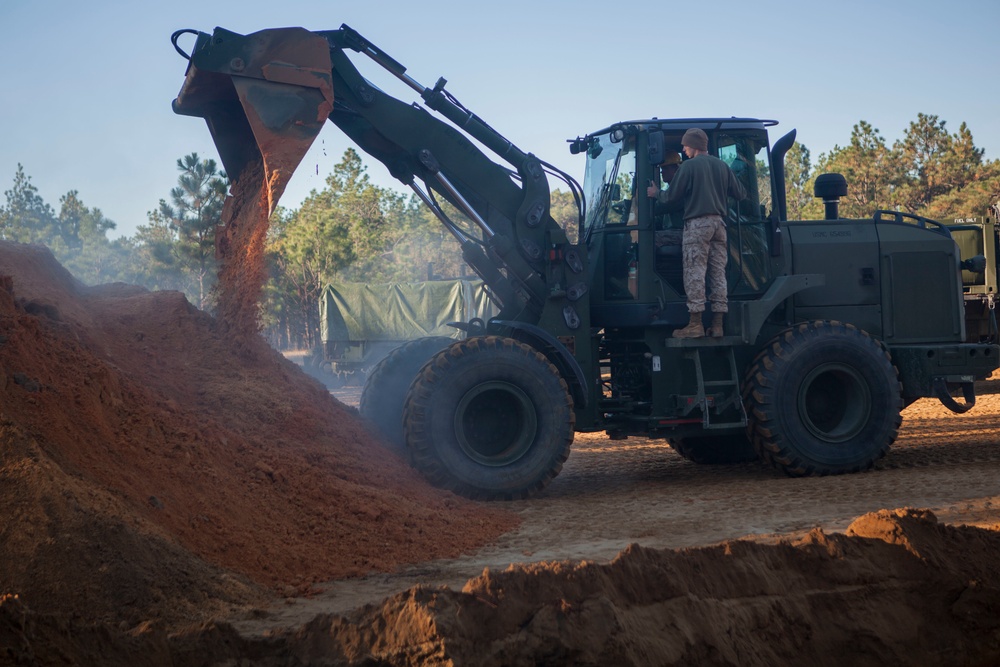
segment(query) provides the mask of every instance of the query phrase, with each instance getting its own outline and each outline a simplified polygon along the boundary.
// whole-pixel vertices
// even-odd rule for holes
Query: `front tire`
[[[790,476],[827,475],[856,472],[870,468],[885,455],[896,438],[901,421],[902,399],[898,375],[885,348],[868,334],[849,324],[821,321],[800,324],[779,334],[759,353],[751,367],[744,390],[744,401],[751,414],[749,432],[755,448],[762,459]]]
[[[441,351],[423,368],[410,389],[404,411],[404,429],[414,465],[434,484],[473,499],[506,499],[523,498],[541,491],[558,474],[569,453],[574,434],[575,414],[566,383],[548,359],[532,347],[509,338],[490,336],[470,338]]]

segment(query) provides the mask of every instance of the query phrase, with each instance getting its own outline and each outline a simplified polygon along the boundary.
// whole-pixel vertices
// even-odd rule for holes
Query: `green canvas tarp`
[[[320,299],[320,332],[322,342],[360,342],[399,341],[428,336],[442,336],[461,337],[461,331],[446,325],[450,322],[466,322],[475,317],[486,319],[496,313],[485,292],[482,280],[450,280],[387,284],[341,283],[327,285]]]

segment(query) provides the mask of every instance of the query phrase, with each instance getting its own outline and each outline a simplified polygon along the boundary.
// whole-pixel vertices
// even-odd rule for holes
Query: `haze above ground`
[[[921,113],[938,116],[954,134],[965,121],[988,159],[1000,158],[1000,52],[995,48],[993,30],[1000,22],[1000,1],[984,0],[811,3],[786,1],[694,3],[672,1],[626,6],[594,1],[543,2],[519,0],[491,3],[427,0],[417,3],[388,0],[350,3],[310,0],[140,3],[112,0],[81,3],[68,0],[0,0],[6,68],[0,118],[0,191],[9,190],[19,162],[43,198],[58,211],[59,197],[71,190],[118,225],[112,236],[130,236],[177,182],[176,159],[192,152],[219,160],[206,125],[201,119],[175,115],[169,106],[182,85],[186,64],[169,43],[172,32],[186,27],[209,33],[217,26],[244,34],[267,28],[300,26],[313,30],[333,30],[345,22],[407,68],[407,75],[428,87],[444,76],[453,95],[515,144],[583,181],[584,157],[569,155],[567,140],[623,120],[657,117],[744,116],[779,120],[771,141],[793,128],[813,157],[849,143],[852,127],[862,119],[874,125],[891,146]],[[318,190],[352,143],[329,122],[293,177],[280,204],[296,209],[314,188]],[[354,53],[353,60],[382,89],[406,102],[418,101],[417,93]],[[375,184],[407,192],[379,162],[361,154]],[[180,44],[190,50],[194,38],[188,35]]]

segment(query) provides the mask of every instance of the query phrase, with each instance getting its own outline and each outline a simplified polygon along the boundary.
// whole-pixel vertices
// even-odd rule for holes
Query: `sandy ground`
[[[611,442],[602,434],[578,434],[562,472],[540,498],[503,503],[523,519],[520,528],[501,537],[496,543],[460,558],[428,562],[395,575],[381,575],[322,584],[322,592],[310,598],[279,599],[253,619],[234,620],[240,630],[255,634],[298,625],[321,613],[344,613],[417,585],[446,585],[457,589],[487,568],[500,571],[511,564],[573,559],[609,561],[630,544],[659,549],[703,546],[746,537],[769,543],[802,535],[815,528],[843,533],[856,517],[885,508],[931,508],[941,522],[993,527],[1000,523],[1000,393],[1000,379],[980,384],[976,409],[963,416],[954,415],[933,399],[923,399],[905,409],[903,427],[887,458],[868,473],[818,478],[789,478],[761,464],[709,466],[695,464],[678,456],[665,441],[638,439]],[[332,392],[346,405],[357,405],[361,388],[349,387]]]

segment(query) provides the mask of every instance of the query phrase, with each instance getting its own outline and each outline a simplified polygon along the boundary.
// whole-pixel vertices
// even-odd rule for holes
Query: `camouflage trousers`
[[[710,215],[685,220],[683,236],[683,279],[689,313],[704,313],[706,301],[706,274],[711,293],[711,311],[718,313],[728,313],[726,274],[727,253],[728,249],[726,227],[722,217],[714,215]]]

